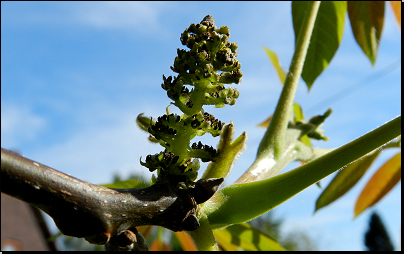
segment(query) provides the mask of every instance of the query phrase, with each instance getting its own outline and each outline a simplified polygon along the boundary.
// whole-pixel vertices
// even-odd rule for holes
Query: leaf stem
[[[205,214],[199,214],[198,216],[199,218],[200,226],[197,230],[193,231],[187,231],[193,239],[196,245],[196,246],[199,251],[217,251],[219,250],[212,230],[210,226],[210,222]]]
[[[292,110],[293,102],[299,79],[302,71],[310,40],[320,3],[319,1],[310,2],[310,6],[302,24],[302,28],[296,43],[296,48],[284,86],[274,114],[258,149],[256,161],[259,160],[274,158],[272,159],[277,160],[282,157],[282,150],[283,152],[285,134],[290,114]]]
[[[288,172],[260,181],[238,184],[234,184],[221,189],[202,207],[204,212],[208,217],[211,224],[212,228],[217,228],[247,221],[267,212],[318,181],[348,164],[354,162],[375,149],[379,148],[400,135],[401,135],[401,115],[376,129],[322,156]]]

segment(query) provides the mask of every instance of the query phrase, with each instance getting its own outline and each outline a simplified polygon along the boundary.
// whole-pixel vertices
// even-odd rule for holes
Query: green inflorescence
[[[225,84],[240,83],[242,75],[240,64],[235,58],[237,54],[237,44],[227,41],[230,35],[228,27],[224,26],[217,29],[212,16],[208,15],[198,24],[191,24],[181,35],[180,41],[190,50],[178,49],[174,64],[171,69],[179,75],[167,78],[163,75],[162,88],[167,91],[167,96],[173,100],[172,104],[179,108],[183,113],[182,115],[170,114],[167,108],[167,114],[159,117],[155,121],[140,114],[137,119],[138,126],[150,134],[149,140],[158,143],[164,147],[164,151],[154,155],[147,155],[145,162],[139,161],[152,172],[157,170],[158,178],[153,178],[152,183],[161,180],[167,181],[173,178],[179,188],[187,188],[193,185],[200,165],[199,159],[203,162],[216,161],[220,152],[210,146],[204,145],[200,142],[190,144],[195,135],[201,136],[208,132],[215,137],[220,135],[224,124],[202,109],[204,105],[215,105],[215,107],[223,107],[227,104],[234,105],[240,93],[235,88],[225,88]]]

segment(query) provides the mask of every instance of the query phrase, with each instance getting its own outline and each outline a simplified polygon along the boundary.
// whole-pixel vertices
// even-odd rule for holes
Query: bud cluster
[[[200,142],[191,144],[191,140],[196,136],[201,136],[208,132],[215,137],[220,135],[225,124],[216,119],[202,108],[205,105],[214,105],[222,108],[225,104],[234,105],[240,93],[234,88],[226,88],[225,84],[240,83],[242,75],[240,64],[236,59],[237,53],[237,44],[227,41],[230,35],[228,27],[224,26],[217,30],[212,16],[208,15],[198,24],[192,24],[182,34],[180,39],[183,45],[187,46],[190,50],[178,49],[174,64],[170,69],[179,74],[175,77],[171,76],[167,78],[163,75],[162,88],[167,91],[167,95],[184,114],[180,116],[176,114],[170,114],[167,108],[167,114],[158,117],[156,122],[139,114],[137,121],[138,125],[149,132],[150,136],[149,140],[160,143],[166,150],[154,155],[148,155],[145,162],[140,161],[142,165],[148,168],[152,172],[157,170],[158,176],[153,182],[176,178],[175,185],[184,188],[192,188],[199,168],[199,158],[203,162],[216,161],[220,152],[208,145],[204,145]]]
[[[237,54],[237,44],[227,41],[230,35],[228,27],[224,26],[217,30],[212,16],[207,15],[201,23],[197,24],[191,24],[182,34],[180,39],[183,45],[187,46],[191,50],[178,49],[174,64],[171,69],[180,75],[173,78],[172,76],[166,78],[163,74],[163,79],[162,88],[167,91],[168,97],[173,100],[175,105],[186,114],[191,115],[195,114],[200,111],[203,105],[214,105],[222,108],[225,104],[234,105],[239,95],[238,89],[230,88],[225,88],[224,84],[240,83],[242,76],[240,69],[240,64],[236,58]],[[190,90],[184,85],[194,86],[195,88]]]

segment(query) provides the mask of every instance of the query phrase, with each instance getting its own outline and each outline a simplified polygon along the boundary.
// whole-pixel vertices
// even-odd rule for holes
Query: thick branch
[[[162,226],[174,231],[187,230],[195,230],[199,225],[195,212],[197,204],[204,202],[210,198],[222,183],[223,179],[207,179],[199,180],[193,189],[183,190],[177,190],[167,182],[159,182],[147,188],[141,189],[112,189],[88,183],[26,158],[2,148],[1,153],[1,191],[7,194],[38,207],[53,218],[60,231],[66,235],[86,238],[90,243],[103,244],[108,242],[110,238],[125,230],[142,225],[155,225]]]

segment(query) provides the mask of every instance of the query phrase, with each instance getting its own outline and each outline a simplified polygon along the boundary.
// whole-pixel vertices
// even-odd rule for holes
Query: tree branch
[[[1,191],[9,195],[31,204],[42,210],[53,218],[57,226],[63,234],[76,237],[83,237],[88,241],[95,244],[106,244],[110,238],[136,226],[145,225],[158,225],[174,231],[186,230],[190,231],[194,230],[200,225],[195,215],[196,205],[207,201],[217,190],[223,179],[202,179],[195,183],[195,188],[178,190],[169,182],[161,181],[147,188],[141,189],[112,189],[85,182],[5,149],[1,148]]]

